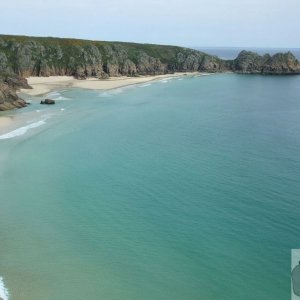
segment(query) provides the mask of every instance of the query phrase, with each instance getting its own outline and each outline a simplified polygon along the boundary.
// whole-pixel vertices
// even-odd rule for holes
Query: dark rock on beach
[[[45,100],[40,102],[40,104],[44,104],[51,105],[55,104],[55,100],[49,99],[45,99]]]

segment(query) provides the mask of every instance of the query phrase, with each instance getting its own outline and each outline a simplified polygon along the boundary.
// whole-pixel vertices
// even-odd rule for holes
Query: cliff
[[[16,74],[22,77],[33,76],[68,75],[81,79],[92,76],[100,78],[110,76],[133,76],[149,74],[150,75],[163,74],[178,71],[197,71],[218,72],[225,69],[225,62],[215,56],[211,56],[199,51],[180,47],[156,45],[114,42],[103,42],[69,39],[28,37],[22,36],[0,36],[0,72],[11,73]]]
[[[27,83],[26,79],[13,75],[2,75],[4,74],[0,75],[0,111],[9,110],[11,109],[25,107],[26,103],[23,99],[19,98],[17,94],[16,95],[16,90],[20,88],[30,88]]]
[[[41,76],[64,75],[73,76],[78,79],[84,79],[88,77],[107,78],[111,76],[126,76],[155,75],[179,72],[190,72],[194,71],[213,72],[233,71],[239,73],[264,74],[300,74],[300,65],[292,53],[278,54],[271,56],[267,54],[262,56],[252,52],[242,51],[235,60],[227,61],[199,51],[182,47],[118,42],[90,41],[85,40],[54,38],[0,35],[0,110],[23,106],[25,102],[18,98],[15,91],[21,87],[28,87],[26,80],[22,79],[31,76]]]

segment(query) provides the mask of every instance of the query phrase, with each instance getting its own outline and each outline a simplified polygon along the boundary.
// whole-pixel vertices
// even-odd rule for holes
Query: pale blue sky
[[[190,46],[230,46],[253,47],[300,47],[300,41],[298,37],[300,30],[299,14],[300,10],[300,0],[181,0],[83,0],[79,1],[75,0],[17,0],[13,1],[2,1],[1,8],[0,29],[2,34],[20,34],[38,36],[47,36],[70,37],[99,40],[112,40],[167,44]]]

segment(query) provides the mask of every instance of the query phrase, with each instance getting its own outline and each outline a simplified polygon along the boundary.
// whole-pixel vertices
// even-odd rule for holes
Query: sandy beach
[[[0,128],[4,127],[9,125],[13,122],[11,117],[1,116],[0,117]]]
[[[177,77],[188,75],[200,75],[199,71],[192,73],[179,73],[162,75],[152,76],[130,77],[110,77],[109,79],[105,79],[89,78],[85,80],[78,80],[71,76],[61,76],[39,77],[31,77],[27,78],[28,83],[33,89],[22,89],[21,92],[31,96],[37,96],[46,94],[54,90],[65,88],[73,88],[71,87],[79,88],[101,90],[108,90],[127,86],[129,85],[140,84],[155,80]]]

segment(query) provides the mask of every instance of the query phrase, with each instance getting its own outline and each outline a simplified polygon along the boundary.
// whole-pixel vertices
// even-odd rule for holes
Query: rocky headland
[[[195,71],[212,73],[230,71],[249,74],[300,74],[300,63],[292,53],[279,53],[272,56],[268,54],[261,56],[254,52],[242,51],[235,60],[223,60],[215,56],[209,55],[200,51],[182,47],[132,43],[92,41],[71,39],[12,36],[0,35],[0,110],[4,110],[26,106],[26,102],[19,98],[15,91],[21,88],[30,88],[25,78],[31,76],[73,76],[77,79],[84,79],[92,77],[102,79],[118,76],[124,76],[135,77],[145,75],[152,75],[171,74],[175,72],[195,72]]]
[[[300,74],[300,63],[291,52],[283,53],[278,53],[272,56],[268,54],[261,56],[254,52],[243,50],[245,51],[241,51],[236,59],[232,61],[231,66],[231,70],[238,73],[249,74],[254,74],[277,75],[283,75]]]
[[[8,110],[16,108],[21,108],[26,106],[26,102],[17,95],[16,91],[21,88],[25,88],[27,89],[31,88],[28,84],[26,79],[15,75],[16,74],[6,75],[0,74],[0,111]]]

